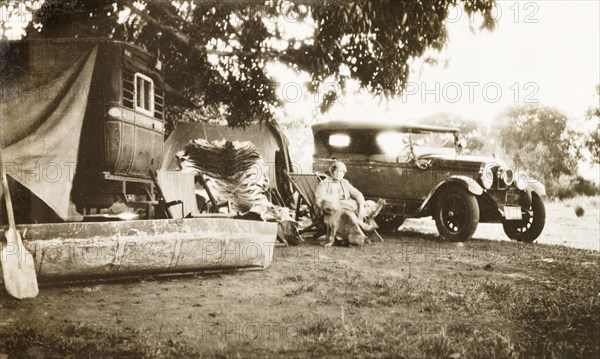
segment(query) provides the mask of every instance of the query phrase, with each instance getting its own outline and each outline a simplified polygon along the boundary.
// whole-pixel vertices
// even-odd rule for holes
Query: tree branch
[[[237,50],[233,51],[226,51],[210,49],[205,46],[192,44],[190,38],[174,27],[162,24],[157,20],[143,11],[142,11],[134,7],[131,8],[132,14],[134,14],[147,23],[158,28],[162,31],[167,33],[185,45],[195,50],[201,54],[212,55],[227,56],[250,55],[254,55],[261,54],[270,56],[273,58],[278,58],[285,54],[286,50],[282,51],[270,50],[257,52]]]

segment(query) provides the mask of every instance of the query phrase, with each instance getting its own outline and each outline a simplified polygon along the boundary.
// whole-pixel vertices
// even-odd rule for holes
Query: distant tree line
[[[543,183],[549,196],[563,199],[579,195],[598,195],[600,191],[598,184],[578,175],[579,163],[583,161],[593,164],[600,164],[600,84],[596,88],[596,93],[599,104],[588,109],[585,126],[573,129],[569,127],[567,116],[557,109],[551,107],[538,105],[518,106],[510,109],[501,114],[490,127],[482,127],[480,123],[447,114],[440,114],[424,119],[425,123],[458,127],[467,141],[467,148],[471,153],[485,155],[496,155],[507,160],[518,169],[527,171],[529,175]]]

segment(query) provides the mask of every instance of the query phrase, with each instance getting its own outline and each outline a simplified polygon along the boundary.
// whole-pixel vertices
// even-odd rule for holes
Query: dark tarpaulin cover
[[[43,54],[28,53],[34,58],[28,59],[30,68],[20,76],[13,77],[2,76],[0,106],[0,137],[3,148],[2,152],[8,175],[28,189],[43,201],[64,220],[73,221],[83,219],[70,200],[72,181],[76,170],[82,126],[88,100],[89,91],[97,53],[97,45],[66,52],[49,46],[44,48]],[[52,60],[60,57],[60,61]]]

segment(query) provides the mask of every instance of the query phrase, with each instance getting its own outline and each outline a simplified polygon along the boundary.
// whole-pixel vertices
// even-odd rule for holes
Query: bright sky
[[[553,106],[575,119],[583,118],[586,109],[598,101],[595,95],[595,86],[600,83],[600,1],[526,1],[500,0],[495,15],[499,26],[492,32],[478,29],[479,21],[473,22],[474,32],[470,27],[470,18],[454,10],[449,18],[449,42],[445,50],[435,55],[439,62],[438,66],[423,65],[421,60],[415,62],[405,98],[381,102],[364,93],[347,95],[324,117],[329,118],[365,119],[374,118],[417,119],[440,112],[452,113],[462,117],[482,121],[491,121],[507,107],[536,101],[544,105]],[[314,117],[311,110],[317,105],[314,97],[302,92],[302,99],[298,98],[299,87],[288,83],[305,81],[307,77],[300,77],[278,70],[283,80],[278,93],[287,92],[286,114],[310,118]]]

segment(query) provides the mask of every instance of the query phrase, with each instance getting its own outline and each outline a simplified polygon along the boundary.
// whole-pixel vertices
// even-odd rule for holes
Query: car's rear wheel
[[[376,218],[376,222],[379,227],[380,232],[388,233],[396,231],[405,221],[405,217],[393,215],[385,215],[381,214]]]
[[[471,238],[477,228],[479,221],[479,206],[477,200],[474,195],[459,187],[452,186],[445,189],[438,195],[435,208],[433,215],[439,233],[444,239],[452,241],[465,241]]]
[[[532,193],[532,202],[530,208],[527,210],[523,211],[523,217],[521,220],[513,221],[507,221],[503,222],[503,227],[506,234],[510,239],[525,242],[532,242],[538,238],[541,234],[545,225],[546,213],[544,204],[541,198],[536,193]]]

